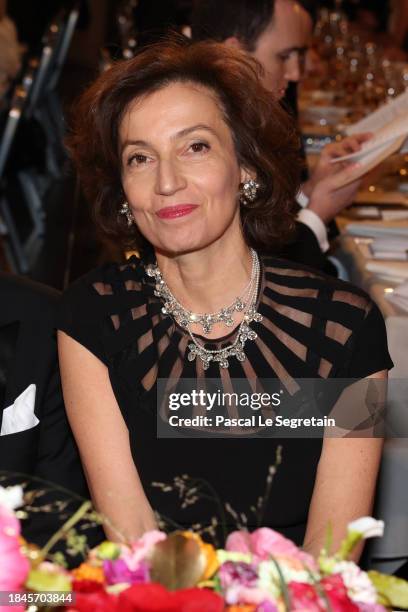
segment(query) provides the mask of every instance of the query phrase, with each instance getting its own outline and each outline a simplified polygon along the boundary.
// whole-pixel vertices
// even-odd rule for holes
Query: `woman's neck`
[[[202,250],[173,257],[169,257],[160,253],[156,253],[158,265],[165,281],[173,294],[183,307],[196,313],[215,312],[231,304],[236,297],[240,295],[247,285],[251,275],[252,261],[250,250],[241,236],[241,240],[229,241],[224,245],[220,240]]]

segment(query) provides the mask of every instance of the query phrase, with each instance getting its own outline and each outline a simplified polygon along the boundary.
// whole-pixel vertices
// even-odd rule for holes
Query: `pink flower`
[[[221,586],[224,589],[234,585],[239,585],[247,587],[253,587],[257,584],[258,576],[256,569],[253,565],[242,562],[233,562],[229,561],[224,563],[223,563],[218,573],[218,576],[220,580]]]
[[[0,506],[0,591],[18,591],[24,583],[27,577],[30,567],[29,563],[26,557],[22,554],[19,540],[20,532],[20,527],[19,522],[12,512],[6,508]],[[24,607],[12,607],[4,606],[1,610],[9,610],[13,612],[23,611]]]
[[[132,571],[136,571],[141,561],[145,559],[157,543],[167,538],[166,534],[157,530],[151,530],[153,531],[146,532],[140,539],[133,543],[130,548],[125,548],[121,555],[121,559],[123,559],[128,567]]]
[[[316,563],[313,557],[302,551],[292,542],[277,532],[269,528],[259,528],[252,533],[237,531],[230,534],[227,539],[226,546],[226,550],[253,554],[259,560],[268,560],[271,555],[276,556],[280,556],[291,557],[300,561],[311,570],[316,570]]]
[[[278,612],[278,610],[277,606],[269,601],[266,600],[256,607],[256,612]]]
[[[244,531],[235,531],[228,535],[226,542],[225,549],[229,551],[244,553],[252,553],[252,548],[251,533]]]
[[[218,575],[222,592],[227,603],[231,605],[240,604],[252,604],[261,605],[270,600],[270,595],[264,590],[258,587],[258,573],[255,565],[243,562],[235,562],[227,561],[222,564],[219,570]],[[272,612],[276,612],[274,607]],[[262,612],[263,608],[259,608]],[[266,612],[269,608],[265,608]]]
[[[264,605],[266,601],[273,603],[273,599],[271,595],[263,589],[255,587],[248,587],[236,584],[229,587],[223,592],[225,600],[228,605],[237,605],[242,604],[255,605],[259,606]]]
[[[115,560],[104,560],[103,567],[106,580],[109,585],[120,583],[136,584],[149,582],[149,570],[146,562],[142,561],[140,563],[136,570],[130,570],[129,568],[123,559],[119,559]]]

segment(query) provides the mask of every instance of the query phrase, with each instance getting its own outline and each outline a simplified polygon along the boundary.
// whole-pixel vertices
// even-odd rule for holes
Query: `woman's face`
[[[205,248],[218,240],[241,232],[240,226],[238,196],[239,184],[250,176],[239,167],[236,156],[231,132],[224,119],[219,103],[211,91],[193,83],[173,83],[136,101],[130,106],[121,123],[119,131],[122,171],[122,185],[128,202],[139,230],[159,251],[176,254],[194,251]]]

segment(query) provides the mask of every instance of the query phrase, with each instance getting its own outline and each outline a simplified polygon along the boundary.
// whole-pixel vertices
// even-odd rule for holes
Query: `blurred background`
[[[192,0],[42,0],[38,2],[23,0],[0,1],[0,269],[17,272],[61,289],[94,266],[123,256],[114,246],[102,243],[94,231],[87,204],[64,149],[63,141],[70,113],[75,112],[75,99],[96,75],[107,68],[115,59],[132,57],[137,49],[161,36],[169,27],[188,34]],[[335,140],[348,126],[387,101],[394,99],[408,88],[408,0],[334,0],[327,2],[304,0],[302,4],[314,18],[314,32],[305,62],[305,72],[298,98],[298,109],[304,144],[309,164],[325,143]],[[386,222],[392,221],[402,228],[407,218],[408,157],[402,153],[389,159],[376,174],[366,178],[354,205],[338,223],[343,232],[332,247],[347,254],[351,247],[347,242],[347,223],[351,220],[372,218]],[[353,263],[362,254],[353,250]],[[356,280],[352,268],[348,276]]]
[[[123,256],[100,242],[93,229],[88,209],[65,152],[63,142],[70,113],[75,111],[75,99],[88,84],[115,59],[132,57],[136,46],[147,41],[144,31],[154,31],[154,37],[169,26],[180,27],[187,21],[189,2],[155,1],[144,2],[111,0],[46,0],[39,2],[23,0],[0,1],[0,269],[20,273],[60,289],[101,261]]]

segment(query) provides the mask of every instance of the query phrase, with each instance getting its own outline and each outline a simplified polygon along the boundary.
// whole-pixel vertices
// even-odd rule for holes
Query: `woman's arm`
[[[325,543],[327,528],[330,524],[332,532],[333,551],[335,551],[346,534],[347,524],[351,521],[362,516],[370,515],[372,511],[377,477],[381,458],[383,442],[382,438],[370,438],[324,438],[309,514],[304,544],[304,548],[314,556],[318,556]],[[369,376],[371,378],[387,379],[387,370]],[[361,554],[363,545],[361,545],[354,550],[353,560],[357,561]]]
[[[59,355],[64,398],[69,421],[78,445],[89,487],[96,509],[108,518],[112,526],[104,526],[107,536],[115,541],[136,539],[144,532],[156,526],[153,512],[143,490],[131,453],[129,441],[129,434],[112,389],[107,369],[104,364],[79,343],[63,332],[58,332]]]

